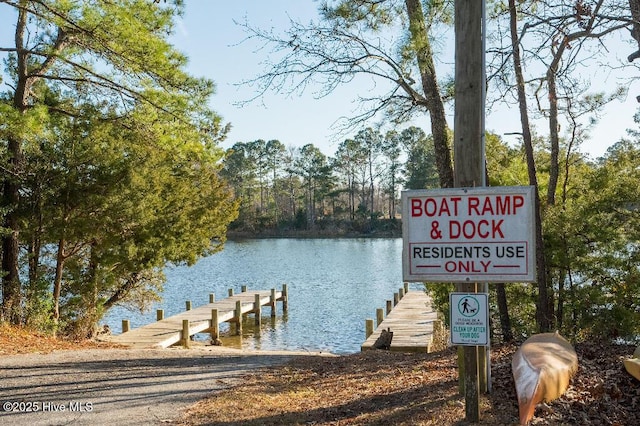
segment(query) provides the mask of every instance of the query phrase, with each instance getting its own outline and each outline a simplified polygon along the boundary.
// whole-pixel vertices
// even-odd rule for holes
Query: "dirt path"
[[[170,424],[179,417],[184,409],[212,392],[235,384],[250,371],[284,363],[301,354],[288,352],[245,352],[208,347],[210,349],[183,350],[179,349],[161,350],[130,350],[118,349],[98,350],[58,351],[48,354],[38,354],[7,356],[0,359],[0,424],[23,425],[137,425]]]

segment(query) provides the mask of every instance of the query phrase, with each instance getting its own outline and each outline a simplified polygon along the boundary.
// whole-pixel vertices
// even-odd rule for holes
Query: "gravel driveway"
[[[217,348],[205,349],[126,350],[122,349],[59,351],[48,354],[17,355],[0,358],[0,425],[130,425],[171,424],[180,417],[184,409],[211,393],[237,383],[245,374],[256,369],[285,363],[301,353],[277,352],[245,352]]]

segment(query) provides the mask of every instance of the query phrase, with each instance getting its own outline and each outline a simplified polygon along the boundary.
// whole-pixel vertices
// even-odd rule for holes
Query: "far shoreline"
[[[259,231],[261,232],[239,231],[227,231],[227,240],[235,241],[251,239],[276,239],[280,238],[301,239],[352,239],[395,238],[401,238],[402,234],[400,230],[384,231],[375,231],[367,233],[355,232],[344,232],[309,230],[281,231],[274,230]]]

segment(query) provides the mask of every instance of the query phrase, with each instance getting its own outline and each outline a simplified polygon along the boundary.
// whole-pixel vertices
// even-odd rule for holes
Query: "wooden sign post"
[[[459,187],[472,187],[485,186],[485,177],[483,123],[484,109],[483,95],[484,75],[483,27],[484,1],[474,0],[455,0],[455,100],[454,123],[454,186]],[[478,349],[473,346],[464,346],[464,379],[465,409],[466,421],[479,422]],[[471,293],[478,292],[477,283],[458,283],[457,292]]]

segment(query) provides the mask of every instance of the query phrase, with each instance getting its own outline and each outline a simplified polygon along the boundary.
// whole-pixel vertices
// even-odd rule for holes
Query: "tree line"
[[[627,193],[631,198],[615,198],[617,183],[599,193],[587,191],[596,182],[582,179],[592,173],[604,184],[601,170],[615,171],[609,166],[624,157],[634,162],[637,137],[616,145],[601,164],[591,164],[581,159],[580,146],[589,142],[589,132],[599,119],[606,104],[627,95],[626,86],[595,89],[591,85],[604,73],[616,74],[630,69],[640,56],[640,2],[636,0],[528,0],[487,1],[486,54],[487,64],[486,95],[488,111],[496,105],[505,105],[517,112],[519,121],[514,120],[514,133],[518,135],[521,174],[505,176],[500,184],[515,182],[535,186],[536,255],[537,282],[532,286],[494,285],[497,314],[506,340],[512,339],[515,331],[549,331],[558,328],[573,338],[621,335],[634,338],[639,335],[638,259],[636,194]],[[259,41],[265,49],[271,46],[274,60],[265,70],[248,81],[264,92],[299,93],[315,82],[315,96],[327,96],[337,87],[365,75],[382,90],[359,97],[360,113],[346,120],[345,128],[376,120],[389,128],[421,115],[429,117],[435,164],[440,188],[454,187],[454,162],[450,132],[445,111],[455,89],[451,68],[442,65],[452,60],[443,46],[452,35],[456,2],[408,0],[329,0],[321,2],[319,20],[306,23],[293,21],[285,31],[264,30],[244,23],[249,39]],[[628,56],[619,59],[620,40],[627,40]],[[447,286],[429,285],[436,296]],[[537,137],[534,120],[546,130]],[[580,204],[587,217],[573,209],[575,203]],[[447,299],[436,297],[445,313]],[[595,204],[580,196],[588,192]],[[637,178],[632,166],[625,171]],[[619,244],[610,245],[611,240],[620,237]],[[598,232],[606,227],[608,237]],[[617,297],[624,293],[626,303]]]
[[[239,218],[232,224],[232,229],[253,234],[263,232],[288,233],[305,230],[319,233],[324,231],[331,235],[371,233],[384,229],[384,218],[394,222],[399,215],[399,191],[403,189],[434,188],[438,186],[438,176],[433,155],[433,140],[420,128],[413,126],[400,131],[389,131],[384,134],[371,128],[364,129],[339,144],[333,156],[329,157],[313,144],[307,144],[301,147],[286,147],[278,140],[237,142],[227,151],[223,163],[222,175],[233,189],[240,202]],[[390,227],[397,232],[399,228],[396,223]]]
[[[566,159],[561,172],[561,205],[546,209],[543,218],[544,253],[547,260],[549,277],[556,284],[553,316],[557,326],[568,336],[579,338],[633,337],[640,333],[640,277],[638,244],[640,234],[640,131],[630,131],[629,136],[612,145],[604,156],[595,160],[580,152],[568,152],[568,141],[562,140],[561,156]],[[277,226],[286,231],[332,225],[334,233],[340,232],[335,221],[343,220],[348,230],[371,231],[371,219],[391,213],[401,223],[397,204],[401,189],[426,189],[439,187],[431,138],[417,127],[410,127],[398,133],[390,132],[384,135],[369,128],[340,143],[333,157],[327,157],[311,144],[287,149],[277,140],[237,143],[227,151],[222,172],[231,185],[240,203],[240,213],[234,229],[244,229],[250,236]],[[535,287],[523,284],[493,283],[491,287],[491,305],[495,338],[509,341],[535,332]],[[486,133],[487,174],[489,186],[513,186],[528,185],[526,155],[522,146],[513,146],[498,135]],[[455,288],[451,284],[428,284],[429,292],[447,315],[448,295]],[[551,155],[546,137],[534,135],[534,154],[537,164],[549,164]],[[397,157],[381,148],[369,156],[365,137],[395,146]],[[543,179],[550,171],[541,171]]]

